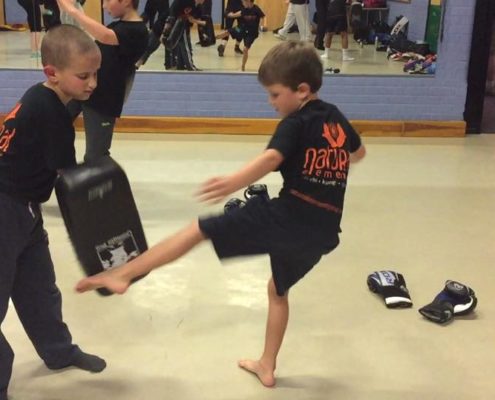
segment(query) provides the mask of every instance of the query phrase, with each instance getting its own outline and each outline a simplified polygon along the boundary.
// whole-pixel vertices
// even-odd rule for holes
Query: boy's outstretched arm
[[[118,45],[119,43],[118,39],[114,31],[106,27],[88,16],[83,12],[75,7],[72,0],[57,0],[60,10],[67,12],[71,17],[78,21],[83,29],[101,43],[109,45]]]
[[[210,179],[203,184],[199,192],[200,201],[206,201],[216,203],[222,200],[228,195],[253,183],[260,179],[269,173],[277,169],[284,159],[282,154],[278,151],[273,149],[267,149],[261,154],[233,174],[221,177],[217,177]]]

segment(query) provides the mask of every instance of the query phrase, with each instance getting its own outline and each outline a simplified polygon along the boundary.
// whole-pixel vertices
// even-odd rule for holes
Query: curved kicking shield
[[[56,181],[55,190],[62,216],[78,259],[85,273],[90,276],[108,269],[119,267],[147,250],[147,244],[138,212],[125,171],[109,156],[93,161],[81,164],[63,171]],[[103,295],[108,295],[112,293],[103,288],[97,291]]]

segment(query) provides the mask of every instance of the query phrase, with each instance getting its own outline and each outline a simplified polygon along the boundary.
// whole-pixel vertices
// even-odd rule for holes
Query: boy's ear
[[[43,67],[43,71],[46,76],[50,82],[54,83],[58,82],[57,71],[57,70],[54,66],[50,65],[47,65]]]
[[[311,88],[309,84],[304,82],[298,85],[300,86],[297,87],[297,91],[302,99],[306,99],[311,93]]]

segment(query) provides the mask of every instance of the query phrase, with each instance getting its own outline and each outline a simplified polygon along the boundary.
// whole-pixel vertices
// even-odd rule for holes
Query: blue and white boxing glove
[[[378,271],[374,272],[368,276],[367,281],[368,286],[371,291],[380,295],[384,298],[385,304],[388,308],[407,308],[413,306],[403,275],[397,272],[386,270],[384,271]]]
[[[447,280],[444,288],[435,298],[433,302],[423,307],[418,310],[423,316],[433,322],[440,323],[445,323],[451,320],[455,316],[465,315],[473,311],[477,304],[477,299],[474,290],[464,284],[451,280]]]

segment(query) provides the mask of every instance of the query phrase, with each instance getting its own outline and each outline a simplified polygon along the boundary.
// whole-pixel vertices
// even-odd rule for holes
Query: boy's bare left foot
[[[274,387],[275,383],[274,371],[264,367],[259,361],[249,360],[240,360],[238,363],[239,366],[247,371],[252,373],[256,375],[262,384],[266,387]]]
[[[126,291],[129,286],[129,281],[120,277],[117,270],[118,266],[117,269],[106,271],[87,278],[83,279],[77,283],[76,287],[76,291],[80,292],[80,293],[95,289],[104,287],[114,293],[122,294]]]

